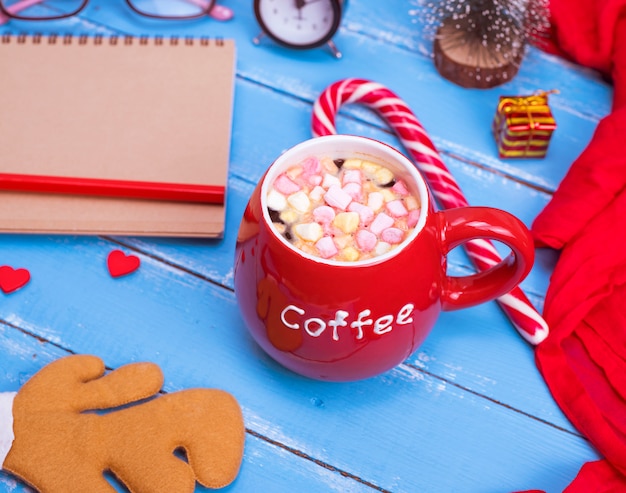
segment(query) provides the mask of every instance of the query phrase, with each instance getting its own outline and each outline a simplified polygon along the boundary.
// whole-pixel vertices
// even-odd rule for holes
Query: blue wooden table
[[[583,463],[597,458],[597,453],[566,419],[552,399],[536,367],[532,347],[522,339],[495,302],[462,311],[444,313],[425,343],[400,366],[378,377],[354,383],[324,383],[303,378],[280,367],[262,352],[245,330],[233,292],[234,245],[241,215],[251,191],[269,164],[286,148],[311,137],[310,121],[313,101],[332,82],[349,76],[379,81],[404,99],[424,125],[471,204],[499,207],[516,215],[529,225],[548,200],[573,160],[583,150],[600,118],[609,112],[612,90],[598,74],[530,48],[514,80],[490,90],[464,89],[441,78],[433,65],[431,44],[422,31],[417,0],[351,0],[335,42],[344,54],[338,61],[324,48],[303,52],[280,48],[266,39],[257,47],[252,41],[259,31],[250,0],[223,0],[235,13],[234,20],[157,21],[139,17],[121,0],[92,0],[80,16],[58,21],[36,22],[10,21],[0,32],[41,33],[219,36],[237,41],[237,66],[225,237],[219,240],[92,236],[1,235],[0,264],[28,268],[33,278],[25,288],[10,294],[0,293],[0,391],[17,391],[36,371],[57,358],[74,353],[99,355],[110,369],[135,361],[151,361],[163,368],[166,393],[193,387],[221,388],[233,394],[242,406],[247,431],[244,458],[239,476],[225,492],[455,492],[498,493],[535,488],[557,493],[570,483]],[[499,160],[490,127],[499,96],[529,94],[539,90],[560,90],[549,99],[558,125],[545,160]],[[345,106],[338,115],[338,131],[373,137],[401,148],[392,131],[376,115],[360,106]],[[522,287],[540,311],[555,257],[538,251],[536,263]],[[113,280],[106,274],[105,257],[115,247],[141,257],[141,268],[133,275]],[[465,254],[454,251],[450,261],[451,273],[465,274],[472,269]],[[0,473],[0,492],[21,492],[30,490],[7,474]]]

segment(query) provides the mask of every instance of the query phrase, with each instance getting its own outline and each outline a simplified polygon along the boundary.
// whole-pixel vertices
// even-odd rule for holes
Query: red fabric
[[[557,189],[552,199],[534,221],[532,229],[537,245],[561,249],[586,227],[588,223],[605,209],[623,191],[626,177],[626,147],[622,147],[626,131],[626,107],[612,113],[600,122],[588,146],[574,163]]]
[[[549,6],[554,39],[557,45],[567,55],[580,64],[599,70],[609,76],[612,71],[615,33],[618,19],[623,15],[626,4],[623,0],[550,0]]]
[[[551,19],[557,44],[574,61],[601,71],[612,79],[615,88],[612,113],[601,121],[586,149],[572,165],[550,202],[534,221],[532,229],[537,245],[563,250],[551,278],[545,302],[544,314],[552,333],[536,350],[537,364],[554,398],[570,420],[590,441],[605,459],[584,465],[565,493],[626,493],[626,0],[550,0]]]
[[[581,233],[565,246],[553,274],[546,298],[544,315],[551,328],[551,334],[536,350],[537,364],[556,401],[577,429],[581,431],[622,476],[613,472],[614,481],[621,481],[622,492],[626,491],[626,250],[626,193],[623,193],[605,210],[590,222]],[[570,491],[600,492],[604,490],[589,488]],[[578,478],[577,481],[593,481]]]

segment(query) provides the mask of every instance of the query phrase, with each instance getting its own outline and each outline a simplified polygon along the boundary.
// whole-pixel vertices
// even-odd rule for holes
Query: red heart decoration
[[[21,268],[15,269],[8,265],[0,266],[0,287],[4,293],[10,293],[19,289],[29,282],[30,278],[30,273],[27,269]]]
[[[113,277],[118,277],[127,275],[137,270],[140,264],[140,260],[137,256],[131,255],[127,255],[122,251],[117,249],[110,252],[107,259],[107,264],[109,272]]]

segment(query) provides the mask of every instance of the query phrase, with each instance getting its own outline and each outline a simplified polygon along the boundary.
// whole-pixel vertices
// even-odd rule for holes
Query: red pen
[[[0,190],[12,191],[80,195],[153,200],[215,204],[224,204],[225,186],[153,182],[70,177],[5,173],[0,173]]]

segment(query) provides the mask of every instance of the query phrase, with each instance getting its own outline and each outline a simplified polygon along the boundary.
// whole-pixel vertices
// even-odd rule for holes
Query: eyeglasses
[[[153,18],[178,20],[183,19],[194,19],[207,15],[218,20],[229,20],[232,16],[232,11],[228,8],[216,4],[216,0],[125,0],[131,9],[141,15]],[[55,20],[74,16],[84,9],[89,0],[0,0],[0,25],[6,23],[11,19],[30,20]]]

